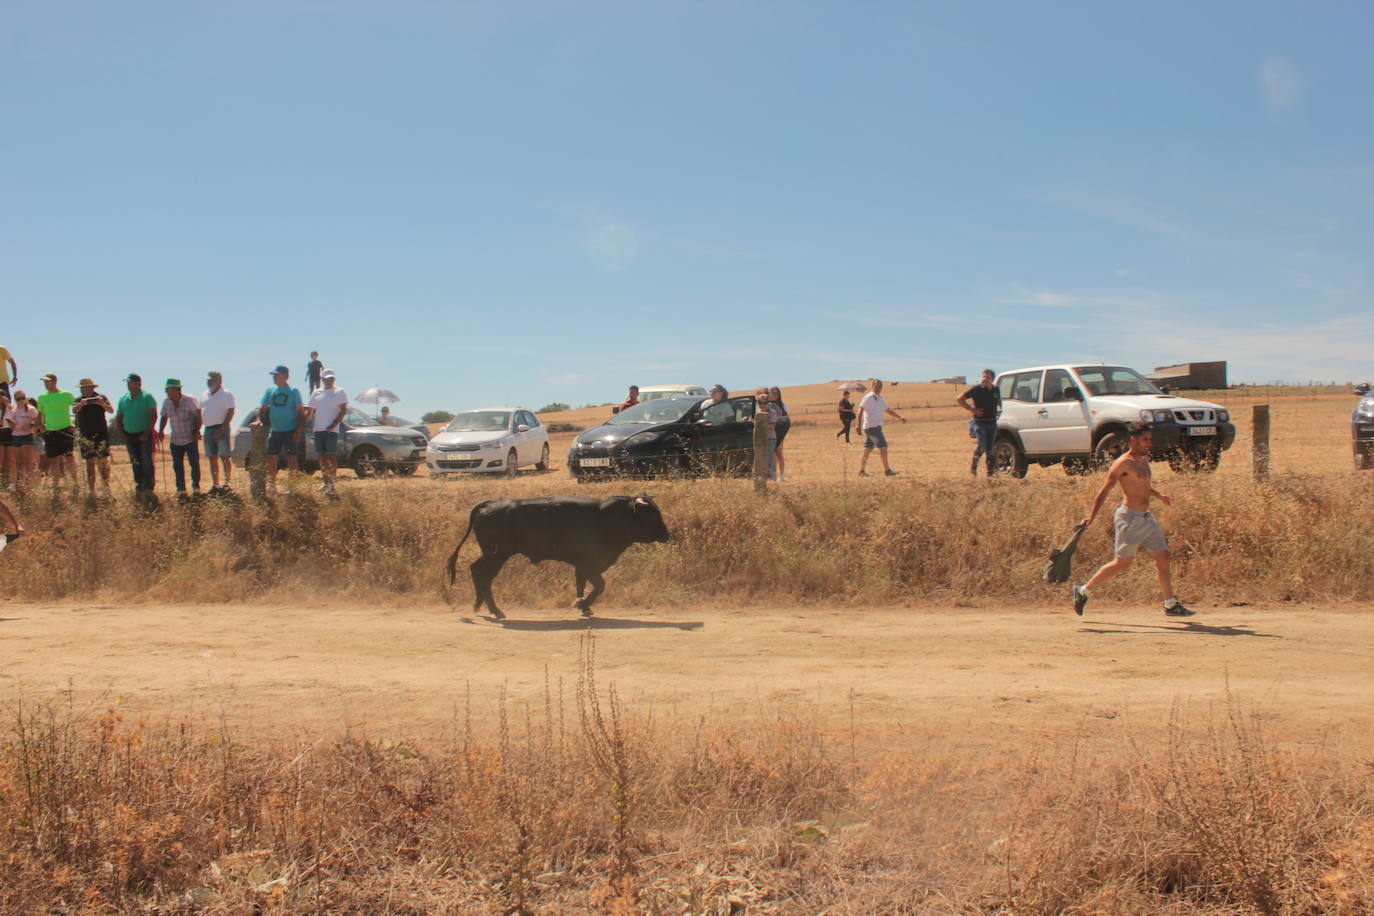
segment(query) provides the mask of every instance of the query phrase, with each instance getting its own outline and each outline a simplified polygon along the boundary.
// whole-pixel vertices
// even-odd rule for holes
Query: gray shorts
[[[1156,520],[1149,512],[1133,509],[1123,505],[1116,509],[1113,517],[1115,532],[1115,557],[1133,558],[1140,548],[1151,554],[1168,550],[1164,533]]]

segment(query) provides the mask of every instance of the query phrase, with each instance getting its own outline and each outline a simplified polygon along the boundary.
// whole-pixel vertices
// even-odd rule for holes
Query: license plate
[[[1217,427],[1213,426],[1195,426],[1189,428],[1189,435],[1194,436],[1215,436],[1217,433]]]
[[[602,457],[598,458],[584,458],[578,460],[581,467],[609,467],[611,462],[608,457]]]

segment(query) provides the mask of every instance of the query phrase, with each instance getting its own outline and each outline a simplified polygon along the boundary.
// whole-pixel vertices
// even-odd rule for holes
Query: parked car
[[[365,414],[371,426],[391,426],[413,430],[420,433],[427,440],[431,437],[428,427],[422,423],[416,423],[392,413],[388,418],[393,422],[385,424],[380,423],[380,414]]]
[[[1353,390],[1360,398],[1351,416],[1351,426],[1354,463],[1356,469],[1363,470],[1374,468],[1374,396],[1368,383],[1362,383]]]
[[[640,387],[639,398],[641,403],[654,400],[687,397],[697,397],[703,399],[709,395],[706,387],[699,385],[657,385],[653,386]]]
[[[1059,365],[1014,370],[1000,374],[996,382],[1003,404],[994,451],[998,468],[1017,477],[1024,476],[1031,461],[1044,466],[1062,463],[1069,474],[1085,473],[1109,463],[1128,449],[1127,426],[1140,418],[1153,423],[1152,458],[1166,459],[1175,470],[1216,470],[1222,452],[1232,446],[1236,434],[1227,410],[1219,405],[1165,394],[1132,368],[1105,365],[1087,366]]]
[[[753,420],[757,405],[752,395],[729,398],[719,403],[706,402],[694,395],[690,397],[655,399],[624,410],[599,426],[582,432],[573,442],[568,455],[568,468],[579,482],[617,476],[684,476],[718,474],[749,475],[753,460]]]
[[[526,408],[499,407],[470,410],[460,413],[430,440],[425,459],[428,472],[433,475],[460,473],[502,473],[513,477],[520,467],[532,465],[542,472],[549,467],[548,433],[535,414]]]
[[[411,476],[424,461],[425,438],[415,431],[404,427],[377,426],[371,418],[350,405],[340,426],[338,467],[351,469],[360,477],[372,476],[383,470],[390,470],[402,476]],[[258,413],[251,409],[243,419],[233,441],[232,458],[241,463],[247,456],[251,440],[250,422]],[[311,473],[319,467],[312,434],[307,431],[303,435],[305,453],[301,463],[301,470]]]

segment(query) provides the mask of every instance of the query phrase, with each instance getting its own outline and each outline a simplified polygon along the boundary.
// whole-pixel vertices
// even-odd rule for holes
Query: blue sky
[[[8,0],[0,7],[0,305],[25,386],[51,368],[67,382],[91,373],[112,390],[126,371],[197,378],[217,366],[240,395],[257,396],[278,361],[299,369],[317,348],[350,390],[377,383],[399,391],[402,413],[512,401],[529,406],[619,400],[627,383],[797,384],[874,374],[906,381],[1062,360],[1097,359],[1139,366],[1227,358],[1234,382],[1371,377],[1370,252],[1374,247],[1373,5],[1353,3],[596,3],[325,2],[131,3]]]

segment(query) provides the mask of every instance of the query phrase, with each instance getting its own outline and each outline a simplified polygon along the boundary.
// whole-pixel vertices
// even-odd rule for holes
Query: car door
[[[1041,391],[1040,404],[1036,411],[1034,426],[1038,452],[1057,454],[1089,454],[1091,446],[1090,421],[1079,384],[1067,370],[1055,368],[1046,370]]]
[[[689,444],[694,467],[711,472],[725,472],[752,464],[753,419],[756,406],[753,395],[731,398],[702,407],[692,425],[696,433]]]
[[[999,428],[1008,429],[1019,433],[1024,451],[1028,454],[1036,452],[1035,424],[1038,420],[1039,400],[1042,376],[1042,369],[1004,375],[998,379],[998,387],[1002,400],[1002,410],[999,420]]]
[[[518,451],[518,459],[521,466],[537,463],[539,456],[539,444],[536,440],[538,423],[532,415],[526,410],[518,410],[516,414],[515,422],[517,431]],[[520,426],[526,427],[525,431],[518,432]]]

